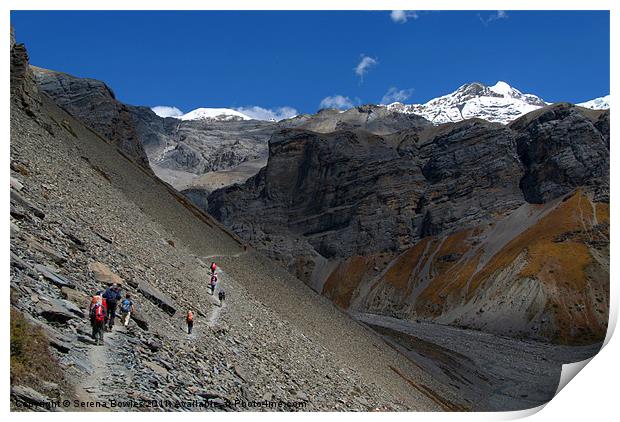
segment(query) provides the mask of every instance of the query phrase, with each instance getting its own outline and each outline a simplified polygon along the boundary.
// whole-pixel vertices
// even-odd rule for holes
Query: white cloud
[[[395,87],[390,87],[386,93],[381,100],[381,104],[390,104],[396,102],[403,102],[410,97],[414,90],[412,89],[399,89]]]
[[[152,111],[156,114],[161,117],[179,117],[183,115],[184,113],[179,109],[175,107],[169,106],[156,106],[151,108]]]
[[[262,107],[256,106],[249,106],[245,107],[241,107],[234,109],[254,119],[259,120],[275,120],[277,121],[293,117],[298,114],[297,110],[291,107],[286,106],[273,109],[267,109]]]
[[[364,75],[368,72],[369,68],[378,64],[378,62],[376,59],[362,54],[361,59],[357,66],[355,68],[355,73],[361,78],[362,82],[363,80]]]
[[[486,25],[493,21],[504,19],[508,19],[508,15],[505,11],[501,10],[499,10],[494,13],[486,17],[486,18],[481,16],[480,13],[478,16],[482,23]]]
[[[391,18],[393,22],[402,24],[406,23],[409,18],[413,19],[417,19],[419,16],[417,12],[415,11],[392,10],[389,17]]]
[[[340,95],[336,95],[330,96],[324,98],[320,103],[319,108],[323,109],[324,108],[348,109],[354,107],[353,101],[348,97]]]

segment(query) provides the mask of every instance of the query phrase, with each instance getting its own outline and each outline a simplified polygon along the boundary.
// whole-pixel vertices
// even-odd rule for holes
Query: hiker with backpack
[[[125,298],[121,303],[120,309],[121,313],[121,320],[122,324],[126,327],[127,326],[130,319],[131,314],[134,310],[134,305],[132,300],[131,299],[131,294],[127,293]]]
[[[91,308],[90,312],[90,316],[92,331],[92,336],[95,341],[97,345],[103,344],[103,338],[105,326],[106,317],[107,313],[105,308],[102,302],[96,302]]]
[[[90,304],[88,309],[89,313],[90,314],[93,308],[96,304],[101,304],[107,312],[107,304],[106,300],[103,296],[103,291],[99,290],[92,296]]]
[[[187,327],[188,331],[188,335],[192,333],[193,325],[193,314],[192,310],[188,310],[188,312],[186,318]]]
[[[108,331],[112,331],[112,328],[115,322],[116,310],[118,302],[121,298],[120,287],[115,283],[105,291],[103,296],[106,300],[107,304],[107,327]]]
[[[212,262],[210,267],[212,275],[213,274],[215,274],[217,269],[217,266],[215,262]]]
[[[217,281],[217,274],[215,273],[213,273],[211,277],[210,283],[211,295],[213,295],[216,287]]]

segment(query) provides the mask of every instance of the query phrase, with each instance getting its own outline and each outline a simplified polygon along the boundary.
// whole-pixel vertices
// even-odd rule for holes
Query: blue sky
[[[580,102],[608,94],[610,74],[609,12],[538,11],[534,12],[454,11],[392,13],[388,11],[276,12],[209,11],[177,12],[124,11],[120,12],[12,11],[11,18],[18,41],[26,43],[32,64],[81,76],[103,80],[112,88],[120,100],[133,105],[170,105],[186,112],[198,107],[261,107],[276,111],[280,107],[290,107],[299,112],[315,112],[321,105],[377,103],[385,99],[400,99],[408,103],[419,103],[453,91],[464,83],[477,81],[491,85],[502,79],[523,92],[537,94],[547,101]]]

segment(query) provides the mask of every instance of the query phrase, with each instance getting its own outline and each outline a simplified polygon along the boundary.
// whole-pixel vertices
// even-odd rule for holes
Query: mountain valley
[[[50,399],[109,402],[111,396],[142,403],[172,400],[178,405],[198,400],[210,410],[256,410],[256,401],[285,410],[417,410],[421,411],[514,410],[534,407],[549,401],[556,391],[562,365],[596,355],[606,334],[609,315],[610,220],[610,116],[608,96],[577,105],[548,102],[500,82],[492,86],[474,82],[424,104],[363,105],[345,110],[325,109],[277,121],[256,120],[233,109],[202,108],[174,117],[162,117],[148,107],[123,104],[104,82],[29,65],[25,46],[11,39],[11,307],[46,336],[53,358],[65,373],[65,380],[38,385],[26,377],[12,384],[12,404],[43,410]],[[110,350],[93,346],[84,310],[88,297],[106,281],[118,280],[140,305],[129,325],[106,335]],[[206,289],[210,261],[217,261],[228,298],[224,304]],[[186,336],[183,315],[190,308],[197,314],[196,332]],[[116,382],[106,367],[131,380],[131,386]]]

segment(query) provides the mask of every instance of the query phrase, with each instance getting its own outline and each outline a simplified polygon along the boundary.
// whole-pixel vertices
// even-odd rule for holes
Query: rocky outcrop
[[[298,129],[282,130],[271,138],[268,165],[246,183],[217,190],[208,197],[209,212],[257,248],[283,263],[289,270],[342,307],[361,312],[373,312],[406,319],[425,319],[487,330],[496,333],[572,343],[600,341],[606,326],[608,291],[608,220],[609,162],[607,112],[592,111],[563,103],[529,113],[508,127],[475,119],[433,127],[423,126],[381,136],[360,130],[321,134]],[[548,308],[554,306],[558,291],[553,285],[565,279],[556,268],[554,277],[543,276],[541,268],[570,266],[582,262],[573,274],[580,279],[568,285],[562,295],[574,297],[574,303],[589,303],[590,319],[577,319],[566,306],[559,304],[552,323]],[[563,249],[556,263],[540,262],[532,269],[535,242],[522,240],[535,232],[540,245],[535,251]],[[561,228],[535,220],[542,217],[536,203],[558,218],[566,212],[570,216]],[[510,295],[482,307],[503,290],[528,297],[517,307],[506,304]],[[585,209],[596,209],[598,213],[584,223]],[[576,321],[573,334],[566,333],[567,321]],[[579,293],[583,285],[594,291],[594,295]],[[579,188],[578,200],[567,200]],[[500,264],[490,259],[505,255]],[[559,197],[568,201],[565,205],[557,205]]]
[[[89,264],[88,269],[92,274],[94,279],[104,288],[108,287],[113,284],[121,286],[123,285],[123,280],[106,265],[100,262],[93,262]]]
[[[602,200],[608,201],[609,183],[609,112],[585,111],[569,104],[558,104],[527,115],[512,123],[510,127],[517,132],[517,149],[526,170],[521,185],[526,201],[533,203],[543,203],[560,196],[579,186],[595,186]]]
[[[177,306],[170,298],[147,282],[143,280],[139,282],[137,289],[140,293],[171,316],[175,314]]]
[[[40,106],[39,92],[32,72],[28,60],[28,55],[24,44],[16,42],[13,28],[11,25],[10,42],[10,70],[10,87],[11,95],[23,109],[27,113],[34,118]]]
[[[148,169],[149,162],[138,134],[130,108],[117,100],[113,91],[105,83],[93,79],[79,78],[60,72],[55,72],[32,66],[36,81],[42,91],[49,96],[59,105],[98,133],[104,138],[110,140],[123,152]]]

